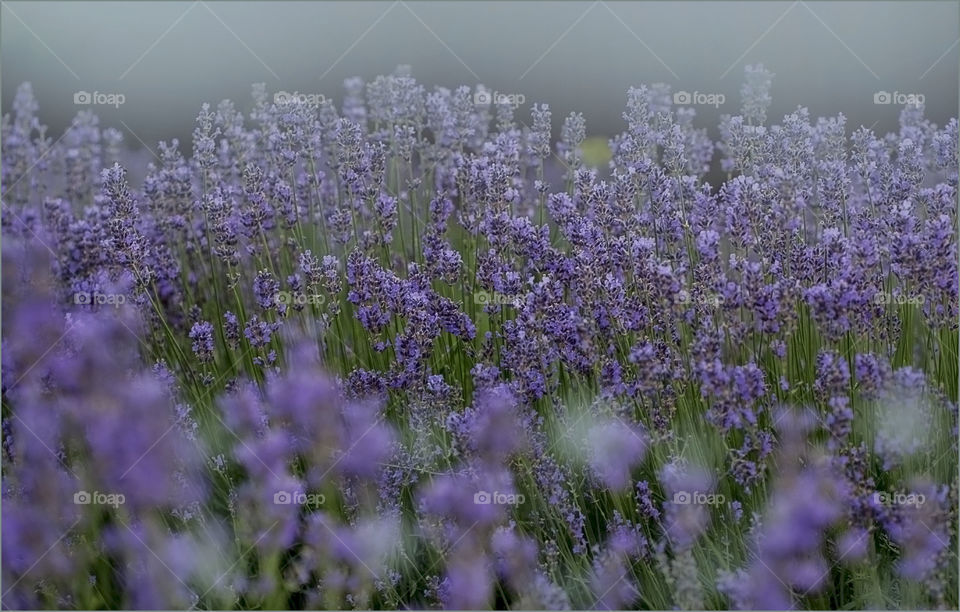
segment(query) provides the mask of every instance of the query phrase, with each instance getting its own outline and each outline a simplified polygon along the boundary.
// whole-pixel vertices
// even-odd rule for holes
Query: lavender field
[[[598,146],[581,115],[553,116],[547,99],[522,107],[475,87],[425,88],[404,68],[373,80],[347,79],[342,105],[253,87],[252,98],[203,106],[190,145],[172,139],[155,145],[156,158],[131,156],[120,132],[83,109],[62,136],[41,126],[32,87],[23,83],[2,125],[2,606],[7,609],[958,609],[958,418],[957,119],[939,127],[924,118],[923,103],[902,106],[897,133],[884,134],[800,108],[785,117],[768,116],[776,76],[758,64],[744,70],[739,111],[707,127],[662,84],[639,84],[624,95],[623,132]]]

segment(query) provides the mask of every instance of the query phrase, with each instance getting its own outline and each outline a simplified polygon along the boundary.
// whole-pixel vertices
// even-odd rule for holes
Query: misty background
[[[516,116],[528,122],[532,103],[550,103],[555,130],[570,111],[583,111],[590,135],[608,136],[622,130],[627,88],[643,83],[664,82],[676,90],[726,96],[721,106],[697,106],[697,125],[714,128],[720,115],[738,112],[744,65],[762,62],[775,73],[771,122],[800,106],[807,106],[813,116],[845,114],[850,131],[864,124],[880,132],[895,130],[900,106],[874,103],[876,92],[924,95],[928,117],[940,125],[957,115],[960,66],[960,6],[957,2],[915,1],[891,2],[478,2],[372,2],[34,2],[9,0],[0,8],[0,85],[3,113],[9,112],[17,85],[30,80],[51,136],[58,138],[78,110],[89,107],[73,103],[78,91],[123,95],[123,105],[94,105],[104,127],[117,127],[133,147],[177,137],[187,148],[200,104],[231,97],[243,111],[249,110],[251,83],[266,82],[268,90],[320,94],[341,102],[343,79],[357,75],[369,80],[406,63],[426,87],[483,84],[492,91],[525,96]]]

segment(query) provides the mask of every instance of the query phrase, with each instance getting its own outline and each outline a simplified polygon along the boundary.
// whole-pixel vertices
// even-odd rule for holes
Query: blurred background
[[[960,8],[957,2],[623,2],[474,1],[258,2],[195,1],[177,2],[36,2],[8,0],[1,3],[0,66],[3,111],[8,113],[17,85],[30,80],[41,107],[41,117],[57,139],[75,113],[92,100],[104,126],[118,127],[132,145],[177,137],[187,144],[201,103],[230,98],[248,110],[252,82],[265,82],[269,90],[322,95],[340,102],[343,79],[356,75],[371,79],[405,63],[427,87],[485,84],[490,90],[524,97],[517,117],[527,120],[532,103],[549,102],[557,129],[566,113],[583,111],[590,134],[608,136],[622,129],[627,88],[642,83],[664,82],[706,103],[696,106],[700,126],[715,126],[719,115],[737,112],[744,65],[761,62],[776,74],[770,119],[776,120],[802,104],[814,115],[846,114],[851,131],[862,124],[882,132],[895,129],[901,101],[910,93],[924,96],[928,116],[939,125],[957,114],[960,44]]]

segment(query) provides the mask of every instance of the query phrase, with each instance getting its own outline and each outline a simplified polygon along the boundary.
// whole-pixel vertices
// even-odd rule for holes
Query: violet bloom
[[[637,428],[630,426],[618,419],[596,425],[588,431],[587,438],[590,466],[606,487],[616,491],[625,490],[631,486],[631,472],[642,460],[646,452],[647,442],[645,434]]]
[[[956,608],[952,565],[955,492],[944,484],[957,429],[954,341],[958,306],[956,207],[958,173],[957,120],[934,126],[919,103],[903,107],[894,132],[849,131],[844,116],[817,118],[801,107],[777,121],[770,116],[773,75],[761,66],[748,66],[738,115],[721,118],[716,143],[693,109],[661,83],[628,91],[622,132],[609,135],[609,163],[595,160],[582,114],[567,115],[554,142],[550,107],[533,105],[527,126],[517,106],[471,86],[426,90],[405,67],[374,80],[346,79],[342,101],[273,98],[262,83],[253,87],[251,104],[203,105],[190,147],[168,139],[145,166],[123,149],[121,135],[84,108],[61,138],[43,126],[30,85],[19,87],[1,129],[3,267],[2,417],[4,605],[15,608],[213,608],[226,606],[358,609],[431,607],[536,609],[657,607],[853,608],[867,601]],[[559,439],[581,402],[595,418],[578,442],[582,460],[567,461]],[[714,450],[690,447],[687,430],[702,419]],[[814,402],[817,412],[770,414],[775,401]],[[71,503],[83,491],[125,496],[121,504]],[[681,461],[706,450],[716,473]],[[903,480],[915,467],[944,476],[940,481]]]
[[[512,475],[502,469],[492,470],[482,469],[474,473],[466,472],[436,477],[424,491],[421,500],[422,507],[427,513],[452,519],[465,529],[476,523],[483,525],[491,525],[500,522],[513,505],[521,505],[526,498],[516,490]]]
[[[374,476],[382,469],[382,465],[391,454],[395,436],[390,426],[384,422],[384,418],[375,405],[360,403],[348,404],[343,410],[344,430],[341,445],[343,453],[338,460],[337,469],[349,476],[370,478]]]
[[[714,493],[716,479],[710,472],[697,466],[687,465],[674,461],[664,466],[659,476],[666,495],[664,506],[666,535],[672,547],[681,551],[691,546],[707,528],[710,518],[710,507],[724,502],[723,495]]]
[[[239,322],[235,314],[227,310],[224,314],[224,336],[230,348],[235,348],[239,345],[240,337],[240,333]]]
[[[478,392],[475,404],[462,415],[452,413],[447,420],[447,427],[462,439],[464,443],[479,460],[491,465],[500,464],[526,444],[524,423],[521,419],[517,399],[507,386],[500,386]]]
[[[621,556],[612,552],[608,553],[595,560],[590,585],[593,596],[593,602],[590,609],[607,610],[628,609],[639,597],[639,592],[632,576],[629,566]]]
[[[493,588],[493,577],[489,561],[483,555],[457,555],[447,566],[446,575],[447,582],[443,600],[444,607],[448,609],[465,610],[488,609],[494,593]]]
[[[189,335],[190,339],[193,340],[192,349],[194,353],[201,362],[210,362],[213,358],[214,350],[213,327],[211,323],[205,321],[194,323]]]
[[[885,528],[900,549],[900,557],[897,563],[897,572],[906,578],[916,581],[933,581],[938,570],[943,564],[948,553],[950,540],[946,508],[948,493],[946,487],[939,487],[928,482],[914,482],[908,491],[892,498],[896,505],[897,513],[886,521]]]
[[[278,293],[280,288],[280,284],[268,270],[262,270],[258,272],[254,282],[254,295],[259,306],[264,309],[268,309],[277,308],[280,303]]]
[[[782,469],[773,487],[765,514],[761,520],[762,529],[751,544],[751,560],[745,569],[722,575],[717,586],[730,598],[733,607],[740,609],[789,609],[795,607],[794,594],[803,596],[824,591],[830,576],[829,565],[823,551],[827,533],[843,515],[847,492],[844,482],[834,470],[830,462],[806,445],[806,437],[815,425],[814,417],[808,413],[784,413],[779,416],[779,430],[784,442],[779,452]]]
[[[260,320],[257,315],[253,315],[248,322],[244,330],[244,334],[251,346],[257,348],[266,346],[270,344],[273,333],[279,329],[280,323],[271,323]]]

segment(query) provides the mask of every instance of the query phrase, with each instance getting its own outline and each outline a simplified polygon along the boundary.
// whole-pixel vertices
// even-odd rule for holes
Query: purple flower
[[[681,550],[689,548],[706,529],[709,518],[709,505],[721,503],[723,496],[714,494],[715,478],[707,471],[699,467],[673,462],[664,466],[659,475],[667,500],[664,505],[665,513],[665,525],[667,537],[672,547]]]
[[[280,328],[280,323],[270,323],[259,319],[257,315],[253,315],[248,322],[244,330],[244,334],[251,346],[257,348],[266,346],[271,343],[272,334]]]
[[[211,323],[205,321],[195,323],[192,327],[189,336],[193,341],[192,350],[201,362],[210,362],[213,358],[214,350],[213,327]]]
[[[641,431],[626,424],[618,419],[598,424],[591,428],[587,435],[587,443],[589,447],[589,462],[592,469],[606,486],[614,490],[624,490],[631,486],[631,470],[641,462],[646,452],[647,442],[645,434]]]
[[[62,135],[47,131],[30,85],[20,86],[2,123],[3,368],[3,579],[7,607],[209,608],[224,605],[354,609],[427,607],[537,609],[667,607],[680,609],[858,607],[866,600],[956,609],[953,567],[956,488],[947,478],[957,439],[955,352],[960,286],[957,259],[957,121],[935,126],[920,103],[902,107],[896,131],[879,137],[864,127],[849,134],[843,114],[819,119],[800,107],[778,121],[770,116],[773,74],[760,66],[748,66],[739,114],[721,118],[716,142],[691,105],[663,83],[629,89],[622,133],[609,135],[610,163],[596,165],[582,114],[568,113],[553,141],[551,107],[536,104],[526,125],[517,106],[481,87],[424,88],[405,66],[371,81],[346,79],[342,104],[253,87],[251,104],[202,105],[189,148],[169,139],[145,163],[87,108]]]
[[[278,307],[278,293],[280,288],[280,284],[268,270],[262,270],[258,272],[254,282],[254,294],[259,306],[264,309],[271,309]]]

